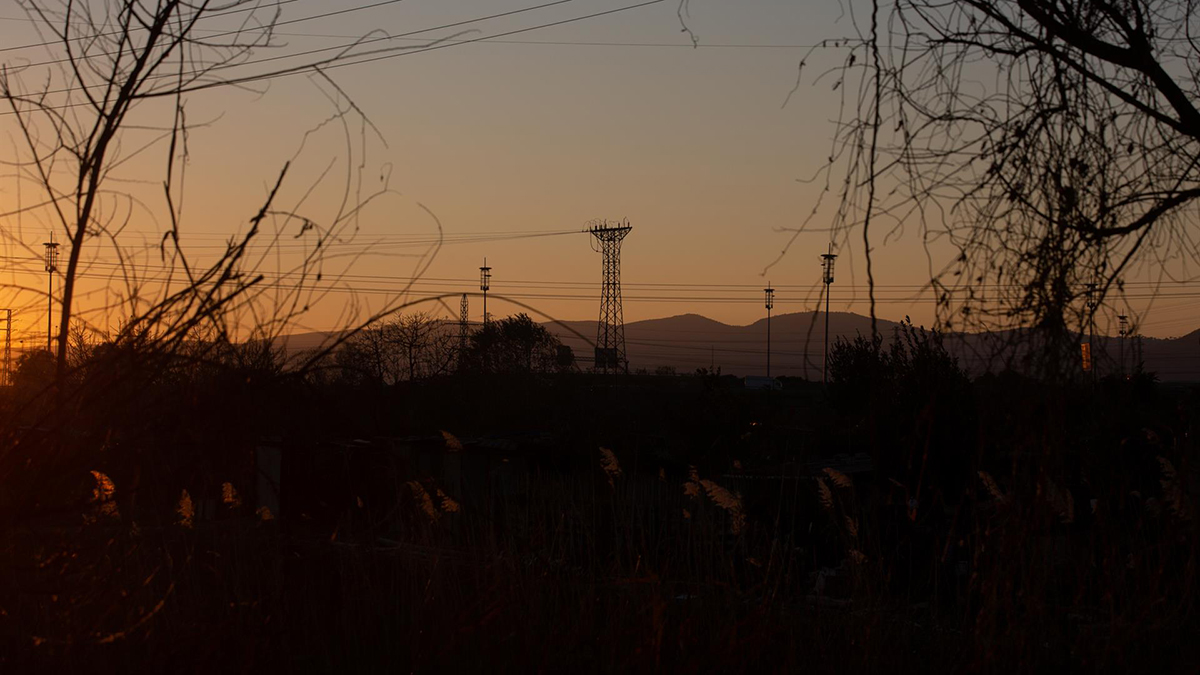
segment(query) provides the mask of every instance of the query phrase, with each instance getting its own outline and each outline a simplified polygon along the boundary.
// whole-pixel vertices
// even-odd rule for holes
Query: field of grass
[[[121,415],[92,403],[61,423],[9,392],[4,453],[0,593],[0,668],[5,672],[64,671],[453,671],[912,672],[1195,672],[1200,665],[1196,608],[1195,427],[1200,401],[1189,387],[1164,387],[1145,377],[1049,386],[1012,375],[967,381],[911,360],[858,380],[848,375],[829,388],[794,382],[783,392],[749,392],[716,375],[606,379],[567,375],[443,380],[370,389],[249,378],[152,385],[110,405],[143,404],[138,414]],[[266,509],[254,457],[266,438],[283,450],[279,513]]]

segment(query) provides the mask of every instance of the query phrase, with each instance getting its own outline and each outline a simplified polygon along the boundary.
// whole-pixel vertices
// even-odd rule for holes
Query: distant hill
[[[627,323],[625,327],[627,354],[631,369],[645,369],[651,372],[660,367],[670,367],[680,373],[691,372],[702,367],[719,366],[722,372],[738,376],[766,374],[766,318],[745,326],[728,325],[696,314],[684,315]],[[824,314],[818,311],[775,315],[771,322],[771,374],[819,379],[823,360]],[[1200,381],[1200,329],[1182,337],[1169,339],[1141,338],[1142,357],[1147,370],[1154,372],[1164,381]],[[977,374],[1000,364],[989,359],[988,341],[977,336],[955,334],[947,337],[947,347],[970,373]],[[591,365],[592,349],[589,342],[595,340],[597,321],[570,321],[544,324],[565,343],[574,349],[581,366]],[[1118,338],[1097,336],[1096,357],[1100,374],[1119,371],[1122,356],[1127,370],[1132,370],[1135,356],[1135,342],[1131,337],[1122,345]],[[829,321],[830,344],[840,337],[848,339],[872,333],[870,318],[853,313],[832,312]],[[899,324],[892,321],[878,320],[879,330],[888,341]]]
[[[289,353],[295,353],[315,349],[326,345],[334,340],[339,333],[335,331],[315,331],[285,335],[278,338],[278,343]]]
[[[691,372],[702,367],[719,366],[724,374],[758,375],[766,373],[766,350],[767,322],[765,318],[747,326],[728,325],[694,313],[670,317],[632,322],[625,324],[626,347],[631,368],[653,371],[660,367],[674,368],[678,373]],[[802,312],[773,316],[771,322],[771,375],[805,376],[819,380],[823,358],[824,313]],[[591,364],[592,348],[589,342],[596,339],[597,321],[569,321],[544,325],[574,350],[581,365]],[[850,338],[871,333],[870,319],[853,313],[835,312],[830,314],[830,342],[840,336]],[[888,336],[898,324],[880,319],[878,329]],[[579,338],[575,333],[584,335],[588,341]]]
[[[674,368],[677,373],[690,373],[701,367],[719,366],[724,373],[742,376],[766,374],[766,318],[745,326],[730,325],[694,313],[627,323],[625,327],[627,352],[631,368],[653,372],[660,367]],[[823,357],[824,313],[802,312],[772,316],[771,374],[819,379]],[[1200,381],[1200,329],[1176,339],[1142,338],[1142,354],[1147,370],[1155,372],[1163,381]],[[597,321],[546,322],[545,326],[574,350],[581,368],[591,366],[592,344],[596,337]],[[947,341],[948,348],[972,374],[989,367],[983,355],[989,352],[977,335],[953,335]],[[1122,347],[1119,338],[1098,337],[1096,348],[1100,373],[1118,371],[1122,351],[1129,370],[1134,362],[1135,342],[1129,338]],[[830,341],[871,334],[870,318],[853,313],[835,312],[830,314]],[[289,353],[315,348],[334,338],[335,332],[306,332],[280,337]],[[889,340],[899,323],[879,319],[879,331]]]

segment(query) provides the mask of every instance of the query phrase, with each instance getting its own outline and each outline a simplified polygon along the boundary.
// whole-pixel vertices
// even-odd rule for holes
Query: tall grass
[[[157,475],[114,442],[71,482],[24,515],[5,514],[0,552],[0,666],[4,671],[193,669],[408,670],[587,671],[788,672],[801,670],[1027,672],[1184,672],[1197,663],[1194,421],[1200,408],[1191,392],[1158,390],[1135,406],[1125,383],[1104,384],[1094,392],[979,381],[970,390],[977,412],[967,425],[918,400],[916,413],[859,407],[799,409],[775,395],[767,423],[804,420],[814,443],[788,454],[746,443],[680,457],[627,441],[615,428],[603,444],[582,433],[508,464],[506,451],[494,450],[489,465],[506,467],[485,482],[456,481],[418,461],[367,465],[373,487],[351,481],[343,495],[332,472],[304,498],[325,506],[326,520],[295,511],[273,514],[256,503],[252,477],[214,461],[208,470]],[[426,422],[454,463],[480,457],[443,418]],[[837,467],[828,446],[872,453],[874,469],[852,474]],[[853,430],[834,445],[838,426],[855,420]],[[61,436],[43,441],[74,448],[80,441]],[[167,483],[147,490],[138,480]]]

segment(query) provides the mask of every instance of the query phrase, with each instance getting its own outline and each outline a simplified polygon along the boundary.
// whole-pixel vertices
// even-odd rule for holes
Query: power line
[[[396,48],[367,53],[388,52],[375,56],[360,58],[368,54],[336,56],[323,62],[311,63],[243,77],[192,84],[170,89],[170,95],[195,92],[226,86],[237,86],[299,74],[364,64],[484,41],[582,21],[658,4],[665,0],[649,0],[643,2],[581,16],[503,32],[488,36],[455,42],[439,42],[427,47],[396,52]],[[409,36],[524,12],[574,1],[570,0],[557,0],[550,3],[406,33],[401,36]],[[181,74],[175,73],[158,75],[148,79],[174,78],[200,76],[216,69],[204,69]],[[39,106],[39,110],[60,110],[91,105],[91,102],[78,102],[52,106]],[[280,58],[280,56],[228,65],[228,67],[240,67]],[[60,89],[37,93],[43,95],[69,93],[76,89]],[[167,94],[152,91],[141,94],[139,98],[150,98]],[[87,89],[103,87],[108,84],[94,84],[81,87]],[[14,115],[15,111],[6,111],[0,115]]]
[[[275,0],[265,4],[256,3],[252,6],[215,12],[200,17],[196,20],[213,19],[241,13],[253,12],[272,7],[276,7],[300,1],[301,0]],[[64,41],[60,39],[56,40],[0,48],[0,53],[60,44]],[[126,33],[125,29],[106,33],[68,38],[68,41],[74,42],[104,37],[118,36]],[[42,23],[41,19],[26,17],[25,19],[5,18],[5,20],[23,20],[35,23]],[[180,17],[182,21],[191,21],[195,15],[188,17]]]
[[[643,2],[585,15],[503,32],[489,36],[449,43],[441,43],[419,49],[397,53],[391,53],[364,59],[340,61],[321,68],[325,70],[364,64],[479,42],[568,24],[637,9],[661,3],[665,0],[648,0]],[[233,79],[228,82],[220,82],[188,88],[184,91],[197,91],[213,87],[251,83],[265,79],[271,79],[309,71],[311,66],[303,66],[298,69],[289,69],[272,73]],[[356,57],[345,57],[350,60]]]
[[[209,69],[196,70],[182,74],[182,78],[235,67],[241,67],[289,58],[345,49],[381,41],[400,39],[420,34],[517,14],[572,2],[576,0],[556,0],[549,3],[423,29],[393,36],[387,35],[374,38],[356,39],[351,43],[264,58],[248,60],[244,62],[224,65]],[[277,22],[261,28],[260,30],[268,30],[280,26],[292,25],[319,19],[371,9],[386,5],[395,4],[404,0],[384,0],[368,5],[346,8],[320,14]],[[227,30],[206,36],[206,40],[245,33],[240,30]],[[70,57],[28,64],[26,68],[68,62],[72,59]],[[96,54],[90,54],[77,57],[86,59],[115,55],[120,52],[104,52]],[[179,73],[159,75],[159,77],[181,77]],[[47,93],[63,93],[61,91]]]
[[[655,48],[710,49],[758,49],[781,50],[810,49],[825,46],[821,44],[782,44],[760,43],[704,43],[680,42],[676,43],[658,42],[617,42],[613,41],[521,40],[488,39],[481,41],[492,44],[564,46]],[[274,35],[285,37],[344,39],[353,39],[359,36],[340,34],[332,34],[275,32]],[[417,41],[413,38],[398,36],[383,39],[408,40]],[[447,38],[440,42],[459,42],[463,40]]]
[[[709,299],[735,299],[741,301],[754,301],[760,289],[757,284],[667,282],[623,282],[622,286],[649,291],[679,292],[726,291],[745,293],[745,297]],[[449,284],[472,285],[478,280],[471,278],[330,273],[326,276],[344,281],[384,281],[428,286]],[[538,290],[556,290],[577,291],[596,288],[598,284],[593,281],[504,279],[505,287]],[[83,263],[87,268],[100,267],[118,271],[126,269],[137,271],[163,271],[180,270],[178,266],[93,260]],[[1132,299],[1177,298],[1200,298],[1200,291],[1172,292],[1140,292],[1123,296]],[[900,293],[922,289],[918,286],[878,284],[875,290],[887,293]],[[33,256],[0,256],[0,260],[31,264],[39,262],[40,258]],[[552,236],[562,234],[579,234],[578,230],[568,230],[559,232],[540,232],[525,236]],[[808,290],[811,286],[798,284],[780,284],[775,289]],[[282,278],[299,276],[301,272],[266,272],[266,274]],[[884,298],[893,302],[918,301],[910,296]],[[832,296],[837,301],[856,300],[855,294]],[[1163,312],[1185,309],[1184,304],[1161,308]],[[803,298],[792,296],[783,298],[787,302],[804,302]],[[671,295],[681,299],[693,297],[686,295]],[[1180,285],[1197,285],[1181,281]],[[857,290],[866,286],[856,286]],[[577,296],[591,298],[597,296]]]

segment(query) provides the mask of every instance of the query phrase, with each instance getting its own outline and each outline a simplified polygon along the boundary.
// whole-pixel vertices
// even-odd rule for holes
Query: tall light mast
[[[53,309],[53,300],[52,296],[53,282],[53,275],[57,268],[58,258],[59,254],[58,250],[59,244],[54,241],[53,231],[51,231],[51,241],[44,243],[45,249],[45,270],[48,276],[47,313],[47,350],[53,355],[52,331]]]

